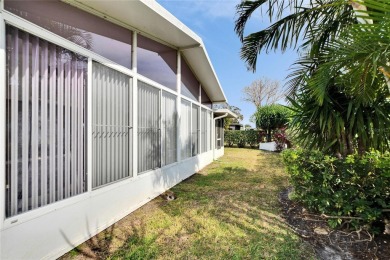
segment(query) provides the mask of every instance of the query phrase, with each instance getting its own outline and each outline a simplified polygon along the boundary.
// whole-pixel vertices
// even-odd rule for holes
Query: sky
[[[216,73],[227,98],[229,104],[240,108],[244,118],[242,123],[254,126],[254,123],[249,122],[251,116],[255,111],[255,106],[248,102],[243,101],[243,95],[242,90],[245,86],[249,86],[252,82],[263,77],[267,77],[274,80],[279,80],[283,86],[291,66],[298,56],[296,50],[288,50],[282,54],[280,51],[267,53],[263,53],[258,57],[257,68],[255,73],[248,71],[245,64],[240,58],[240,51],[241,43],[234,31],[234,22],[237,17],[235,13],[235,7],[241,0],[158,0],[157,2],[170,12],[188,27],[202,38],[207,51]],[[246,34],[258,31],[266,28],[270,24],[266,17],[262,17],[260,11],[253,14],[245,32]]]

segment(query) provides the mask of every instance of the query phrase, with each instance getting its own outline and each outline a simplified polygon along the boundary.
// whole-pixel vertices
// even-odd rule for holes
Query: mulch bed
[[[282,205],[282,216],[293,231],[313,246],[317,254],[320,259],[382,259],[386,260],[390,259],[390,235],[380,235],[372,236],[365,230],[356,231],[338,230],[333,230],[327,225],[327,221],[323,216],[311,213],[299,204],[290,200],[288,196],[292,188],[281,191],[279,200]]]

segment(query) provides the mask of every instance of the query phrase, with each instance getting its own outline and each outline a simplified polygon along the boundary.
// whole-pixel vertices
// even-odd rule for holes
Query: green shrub
[[[255,148],[258,147],[260,140],[260,135],[259,131],[255,130],[247,130],[245,131],[247,142],[250,146],[251,148]]]
[[[237,146],[240,148],[246,147],[245,146],[247,142],[247,137],[245,133],[245,131],[235,131],[236,141]]]
[[[286,133],[286,128],[281,128],[274,131],[273,138],[276,144],[276,149],[274,149],[278,152],[284,151],[286,144],[288,148],[291,144]]]
[[[241,148],[248,144],[253,148],[257,147],[259,143],[260,139],[260,131],[256,130],[245,130],[241,131],[235,130],[226,130],[224,134],[224,141],[226,145],[230,147],[234,144]]]
[[[368,152],[361,156],[355,154],[347,156],[345,159],[339,159],[335,157],[325,155],[317,151],[308,151],[287,149],[282,154],[287,170],[291,177],[291,181],[294,188],[294,197],[310,209],[331,216],[345,216],[354,218],[329,218],[329,222],[330,226],[335,227],[344,223],[348,223],[356,228],[359,226],[373,223],[384,218],[384,209],[390,209],[390,153],[382,154],[376,151]]]
[[[257,128],[261,128],[266,132],[267,136],[267,141],[271,143],[272,133],[273,131],[279,128],[285,127],[289,121],[292,112],[289,108],[282,105],[277,104],[265,105],[267,106],[258,107],[257,110],[253,116],[254,116]]]
[[[228,147],[232,147],[234,143],[235,138],[234,137],[234,133],[233,133],[234,131],[229,130],[225,130],[224,133],[224,141]]]

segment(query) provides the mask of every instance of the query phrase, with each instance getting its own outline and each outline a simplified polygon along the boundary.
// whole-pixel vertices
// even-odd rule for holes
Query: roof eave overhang
[[[227,115],[223,118],[237,118],[238,116],[230,110],[228,109],[217,109],[213,111],[214,115],[214,117],[218,117],[222,116],[226,114]]]
[[[221,86],[203,43],[202,39],[174,16],[165,9],[154,0],[123,0],[119,1],[97,0],[61,0],[83,10],[94,14],[119,25],[166,44],[180,51],[186,60],[212,102],[227,102],[226,97]]]

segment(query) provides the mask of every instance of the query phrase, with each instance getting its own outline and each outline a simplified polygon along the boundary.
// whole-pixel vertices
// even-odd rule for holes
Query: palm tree
[[[300,43],[299,47],[309,49],[310,54],[315,56],[324,47],[330,42],[335,39],[342,29],[349,25],[357,22],[352,6],[348,4],[343,0],[309,0],[309,2],[301,0],[257,0],[253,1],[243,1],[236,6],[238,18],[235,22],[235,31],[242,41],[241,53],[241,57],[245,62],[249,70],[256,71],[257,56],[263,51],[267,51],[279,49],[284,51],[288,48],[296,48]],[[246,26],[251,17],[254,12],[261,9],[267,13],[270,21],[272,23],[269,27],[257,32],[244,36]],[[289,15],[285,14],[287,9],[291,10]]]
[[[348,27],[341,33],[337,40],[332,41],[322,52],[321,57],[322,63],[318,66],[318,70],[314,73],[309,85],[318,99],[322,100],[322,94],[327,86],[330,79],[328,75],[334,75],[338,83],[346,86],[345,91],[352,96],[367,104],[371,102],[382,92],[379,90],[386,86],[390,92],[390,82],[389,78],[390,74],[390,4],[389,0],[366,0],[362,3],[369,9],[363,8],[359,8],[357,15],[361,22]]]
[[[355,149],[361,153],[371,148],[383,151],[390,149],[390,137],[389,133],[390,125],[389,73],[390,47],[390,4],[388,0],[365,0],[363,4],[367,7],[358,6],[356,16],[361,23],[351,25],[343,29],[338,38],[328,43],[315,60],[306,55],[299,60],[292,81],[302,79],[301,84],[294,96],[290,96],[290,101],[296,113],[291,125],[301,143],[310,148],[316,148],[344,155],[353,153]],[[315,64],[315,68],[308,73],[307,64]]]
[[[335,84],[325,89],[323,105],[318,105],[316,98],[311,94],[309,89],[304,89],[297,95],[294,98],[290,98],[290,107],[294,112],[294,116],[289,126],[295,140],[304,147],[311,149],[318,149],[330,154],[337,154],[344,157],[357,151],[361,154],[370,149],[374,149],[384,152],[390,148],[390,137],[389,133],[390,125],[390,117],[388,111],[390,111],[390,101],[386,98],[387,90],[386,88],[379,89],[377,96],[371,103],[367,104],[359,102],[352,96],[348,95],[341,90],[340,86]]]
[[[388,0],[367,0],[363,2],[331,1],[318,1],[312,0],[304,7],[301,1],[288,0],[280,2],[271,1],[245,1],[237,6],[238,17],[235,29],[243,43],[241,55],[251,70],[255,71],[257,58],[259,52],[296,47],[302,41],[300,48],[303,52],[289,76],[289,99],[295,113],[291,126],[301,144],[309,148],[320,149],[330,153],[337,153],[345,156],[357,150],[361,153],[372,147],[383,151],[390,148],[388,129],[390,128],[388,89],[386,83],[390,86],[389,50],[390,44],[390,4]],[[245,25],[254,11],[263,6],[268,14],[271,21],[277,21],[264,30],[244,36]],[[283,10],[290,6],[291,14],[283,17]]]

